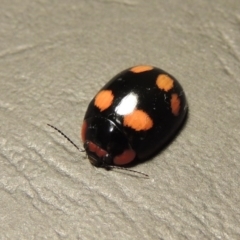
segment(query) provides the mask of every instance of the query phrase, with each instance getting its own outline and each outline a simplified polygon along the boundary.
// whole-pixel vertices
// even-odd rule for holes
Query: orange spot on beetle
[[[164,74],[160,74],[157,78],[156,83],[159,89],[163,90],[167,92],[173,88],[174,84],[174,83],[173,79],[168,76],[169,75]]]
[[[153,69],[153,67],[148,65],[138,65],[140,66],[136,66],[130,69],[131,72],[136,73],[141,73],[147,71],[149,71]]]
[[[125,115],[124,118],[123,122],[124,126],[128,126],[137,131],[141,131],[141,130],[145,131],[151,129],[153,125],[153,121],[152,120],[148,114],[142,110],[134,110],[131,114]]]
[[[171,99],[171,107],[173,115],[178,116],[180,109],[180,104],[181,102],[179,98],[178,94],[172,94]]]
[[[94,105],[99,108],[101,112],[105,110],[109,107],[110,107],[113,101],[114,97],[111,90],[103,90],[101,91],[96,95]]]

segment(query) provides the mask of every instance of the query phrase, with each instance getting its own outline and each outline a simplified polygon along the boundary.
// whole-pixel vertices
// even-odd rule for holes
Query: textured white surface
[[[0,229],[0,239],[218,239],[240,239],[240,93],[240,30],[239,1],[207,1],[164,1],[154,0],[76,1],[16,0],[1,2],[0,15]],[[45,124],[50,123],[58,127],[80,145],[79,136],[81,122],[89,102],[98,89],[116,73],[128,67],[141,63],[150,64],[160,67],[176,77],[184,87],[188,100],[190,109],[188,122],[177,138],[165,149],[152,160],[136,166],[132,169],[150,174],[150,179],[146,180],[121,171],[107,171],[92,167],[84,155],[79,153],[64,139]]]

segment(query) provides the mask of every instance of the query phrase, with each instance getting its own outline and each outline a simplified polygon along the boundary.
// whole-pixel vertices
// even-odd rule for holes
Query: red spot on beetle
[[[131,149],[128,149],[126,150],[121,154],[115,157],[114,157],[113,161],[115,165],[125,165],[133,161],[136,155],[136,152],[135,151]]]
[[[178,94],[172,94],[171,99],[171,107],[173,115],[177,116],[179,115],[180,107],[181,100],[179,98]]]
[[[88,122],[84,121],[81,129],[81,137],[83,142],[85,142],[86,138],[85,140],[86,137],[87,123]]]

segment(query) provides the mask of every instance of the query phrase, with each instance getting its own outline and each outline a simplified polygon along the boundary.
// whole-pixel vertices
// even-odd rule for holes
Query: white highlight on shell
[[[120,115],[126,115],[132,113],[135,109],[137,105],[138,101],[138,97],[136,93],[131,92],[122,99],[115,109],[115,112]]]

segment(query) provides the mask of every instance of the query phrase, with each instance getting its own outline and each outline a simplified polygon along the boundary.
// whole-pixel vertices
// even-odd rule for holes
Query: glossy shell
[[[188,107],[185,95],[183,89],[179,83],[173,76],[158,68],[144,65],[145,66],[136,66],[123,71],[111,79],[96,95],[90,103],[86,112],[82,129],[82,139],[85,144],[91,142],[95,145],[95,150],[86,149],[88,155],[95,154],[94,160],[98,164],[91,162],[97,166],[104,166],[104,164],[123,165],[136,160],[146,159],[153,155],[165,145],[168,140],[174,136],[186,117]],[[113,160],[114,155],[119,155],[123,154],[124,149],[132,149],[135,155],[125,162],[120,163]],[[103,156],[109,153],[110,150],[112,159],[107,159],[107,163],[103,163]],[[115,145],[115,150],[111,149],[111,145]],[[97,150],[99,153],[96,157]],[[100,149],[96,150],[97,146]]]

